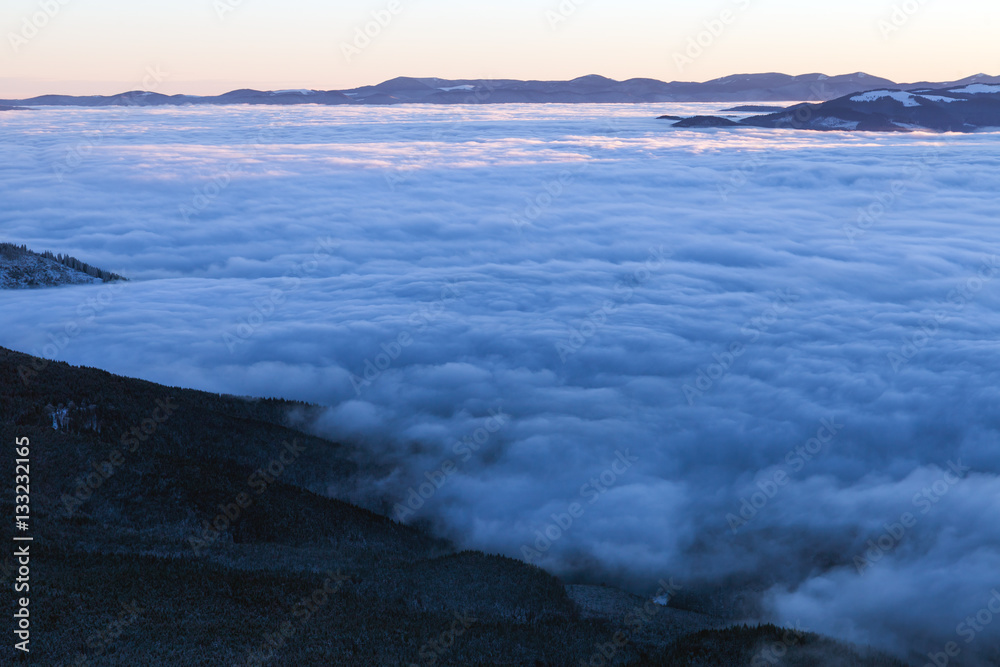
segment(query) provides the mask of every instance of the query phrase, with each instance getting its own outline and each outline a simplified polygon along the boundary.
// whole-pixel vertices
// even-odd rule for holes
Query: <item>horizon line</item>
[[[471,78],[449,78],[400,75],[374,83],[350,88],[304,88],[300,87],[278,88],[254,88],[245,86],[228,89],[216,94],[196,94],[180,93],[168,94],[144,88],[135,88],[112,94],[101,94],[97,93],[65,95],[61,93],[46,93],[20,98],[1,98],[7,101],[23,101],[46,96],[79,97],[114,97],[137,92],[163,95],[169,97],[183,96],[190,97],[215,97],[242,90],[262,92],[275,92],[308,90],[312,92],[343,92],[375,87],[397,80],[413,80],[418,81],[435,80],[445,82],[463,82],[467,85],[476,82],[488,83],[493,82],[514,82],[567,83],[589,78],[599,78],[615,83],[626,83],[630,81],[649,81],[667,84],[706,84],[723,81],[734,77],[753,76],[785,76],[795,78],[816,76],[831,79],[859,76],[888,81],[896,85],[906,86],[927,83],[945,83],[949,84],[979,77],[1000,78],[1000,76],[980,72],[949,81],[934,81],[927,79],[910,82],[900,82],[859,70],[854,72],[831,75],[820,72],[809,72],[798,74],[791,74],[776,71],[760,72],[738,72],[701,81],[689,80],[666,80],[649,77],[633,77],[626,79],[617,79],[594,73],[586,74],[569,79],[530,79],[487,77]],[[24,82],[31,79],[19,79]],[[98,86],[102,82],[95,82]],[[200,82],[190,81],[195,84]],[[235,83],[227,85],[239,85]]]

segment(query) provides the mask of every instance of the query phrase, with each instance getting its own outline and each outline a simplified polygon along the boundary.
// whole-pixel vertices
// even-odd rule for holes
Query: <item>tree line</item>
[[[36,253],[30,250],[23,244],[19,246],[11,243],[0,243],[0,256],[10,259],[18,259],[25,256],[36,256],[51,260],[77,271],[84,273],[92,277],[100,279],[104,282],[127,281],[128,279],[118,274],[97,268],[68,255],[57,254],[47,251]]]

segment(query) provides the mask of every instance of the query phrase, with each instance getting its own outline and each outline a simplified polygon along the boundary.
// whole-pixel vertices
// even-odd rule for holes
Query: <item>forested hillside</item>
[[[572,598],[559,580],[539,568],[512,559],[475,552],[458,552],[441,540],[322,493],[358,473],[351,446],[323,440],[285,426],[286,414],[301,405],[277,400],[253,400],[168,387],[34,358],[0,348],[0,434],[8,452],[17,438],[30,438],[33,639],[30,665],[174,665],[518,665],[537,666],[701,664],[750,664],[755,646],[765,647],[777,630],[769,628],[684,638],[694,631],[718,626],[718,619],[658,606],[656,624],[636,629],[627,621],[633,601],[621,591],[588,592],[576,587]],[[3,456],[1,510],[13,517],[14,456]],[[834,664],[901,665],[882,657],[864,658],[852,648],[837,646]],[[788,648],[788,661],[807,648],[812,661],[823,646],[813,641]],[[10,555],[0,560],[0,577],[7,588],[15,575]],[[677,656],[690,654],[702,662],[675,662]],[[15,654],[8,641],[1,650],[6,659]],[[11,524],[5,520],[3,535],[9,543]],[[774,664],[825,664],[796,660]]]
[[[73,257],[57,254],[47,251],[40,253],[33,252],[23,245],[0,243],[0,288],[24,288],[128,280],[115,273],[92,266]]]

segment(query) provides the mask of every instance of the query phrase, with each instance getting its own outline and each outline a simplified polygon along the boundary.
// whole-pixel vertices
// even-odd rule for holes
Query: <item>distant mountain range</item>
[[[85,96],[45,95],[23,100],[0,100],[3,106],[139,106],[248,104],[289,105],[308,104],[331,105],[460,104],[545,103],[629,103],[795,101],[827,101],[855,92],[880,88],[893,88],[902,90],[951,88],[975,84],[1000,83],[1000,77],[978,74],[958,81],[903,84],[859,72],[840,76],[809,74],[797,76],[775,73],[734,75],[705,82],[666,82],[645,78],[618,81],[597,75],[584,76],[570,81],[462,80],[399,77],[376,85],[346,90],[289,90],[265,91],[242,89],[215,96],[169,95],[143,91],[133,91],[111,96]]]

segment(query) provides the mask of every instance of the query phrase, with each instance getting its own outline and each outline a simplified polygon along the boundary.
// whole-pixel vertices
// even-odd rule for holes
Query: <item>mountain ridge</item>
[[[714,116],[687,118],[674,123],[673,127],[728,127],[749,126],[779,129],[838,131],[914,132],[919,131],[968,133],[989,128],[1000,128],[1000,83],[977,83],[940,88],[919,88],[908,90],[896,88],[881,88],[853,93],[822,103],[801,103],[773,113],[749,117],[738,121]]]
[[[238,89],[214,96],[168,95],[150,91],[129,91],[113,95],[75,96],[48,94],[25,99],[0,99],[0,107],[35,106],[164,106],[241,104],[274,105],[316,104],[321,105],[475,104],[533,103],[620,103],[826,101],[854,92],[881,87],[895,87],[905,90],[921,88],[944,88],[977,83],[1000,83],[1000,76],[979,74],[948,82],[899,83],[862,72],[830,76],[819,73],[792,75],[780,73],[740,73],[703,82],[679,81],[668,82],[647,78],[633,78],[621,81],[590,73],[567,81],[500,79],[445,79],[430,77],[398,77],[376,84],[349,89],[327,90],[276,90]]]

